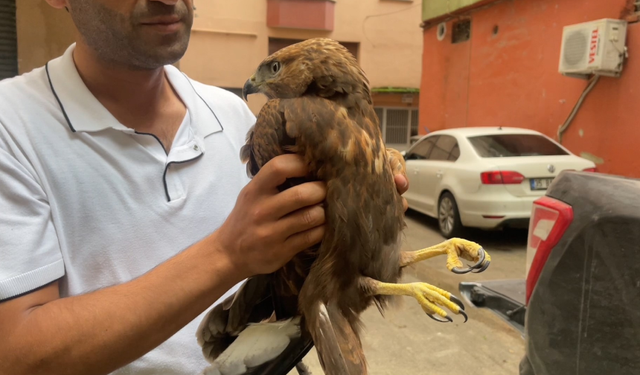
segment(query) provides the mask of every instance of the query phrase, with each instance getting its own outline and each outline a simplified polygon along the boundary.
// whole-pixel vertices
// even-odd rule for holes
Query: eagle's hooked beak
[[[247,99],[248,95],[252,94],[257,93],[259,92],[258,88],[254,85],[255,80],[255,76],[252,76],[251,78],[247,80],[243,87],[242,94],[243,99],[247,102]]]

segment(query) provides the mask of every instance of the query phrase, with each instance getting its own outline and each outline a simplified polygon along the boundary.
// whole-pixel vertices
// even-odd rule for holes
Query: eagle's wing
[[[302,255],[298,260],[294,259],[274,274],[252,277],[232,296],[212,309],[201,322],[197,335],[205,357],[212,365],[203,373],[221,375],[231,374],[238,375],[286,375],[299,363],[313,346],[313,342],[305,329],[301,329],[301,323],[298,314],[297,295],[311,264],[304,259],[313,259]],[[241,160],[246,163],[249,177],[255,176],[263,165],[276,156],[292,151],[295,141],[285,133],[285,120],[279,100],[271,100],[263,106],[255,125],[248,133],[246,143],[241,150]],[[289,181],[280,188],[284,189],[302,181]]]
[[[294,143],[286,134],[284,127],[285,122],[283,113],[280,110],[280,100],[269,100],[261,110],[257,118],[256,124],[252,127],[247,135],[246,143],[241,149],[241,158],[242,162],[247,164],[247,173],[249,177],[255,176],[263,165],[273,158],[284,153],[283,146]]]
[[[349,292],[344,289],[341,276],[330,272],[328,265],[338,262],[335,253],[326,252],[328,248],[336,249],[341,247],[336,245],[350,238],[363,244],[372,238],[376,239],[385,234],[367,232],[353,224],[371,222],[375,228],[383,227],[375,221],[389,219],[385,211],[394,206],[392,202],[379,202],[379,214],[365,217],[360,209],[373,197],[381,196],[375,189],[385,189],[379,185],[374,185],[374,190],[365,193],[353,187],[362,181],[354,181],[354,173],[349,173],[345,167],[350,165],[360,169],[357,177],[383,175],[388,167],[386,150],[379,136],[379,129],[373,108],[364,104],[359,105],[366,112],[350,111],[338,103],[321,97],[305,96],[298,98],[282,100],[281,107],[285,117],[287,134],[297,140],[296,151],[303,156],[319,179],[328,181],[328,192],[326,206],[327,222],[333,226],[328,228],[322,245],[326,250],[320,252],[307,277],[301,292],[300,309],[304,314],[306,326],[313,338],[324,373],[335,375],[366,374],[366,361],[357,330],[357,318],[346,316],[343,309],[334,302],[338,300],[337,295],[325,304],[318,296],[330,292],[334,293]],[[362,245],[356,248],[340,248],[356,257],[367,257],[368,246]]]
[[[249,323],[268,319],[273,314],[273,305],[271,300],[269,275],[259,275],[249,279],[232,295],[209,311],[201,322],[196,333],[197,340],[202,349],[204,357],[210,361],[214,361],[234,341],[238,334],[246,328]]]

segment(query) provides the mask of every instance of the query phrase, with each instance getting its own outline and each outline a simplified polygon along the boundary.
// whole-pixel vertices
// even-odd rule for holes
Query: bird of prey
[[[376,305],[382,313],[395,296],[405,295],[415,298],[427,315],[438,321],[453,321],[444,309],[466,317],[463,304],[448,292],[426,283],[399,283],[403,268],[420,261],[439,255],[447,255],[447,267],[455,273],[482,272],[489,266],[490,256],[478,244],[460,239],[452,239],[435,246],[412,252],[401,252],[401,234],[405,226],[403,202],[394,182],[394,173],[404,173],[404,159],[397,151],[385,148],[378,119],[374,111],[369,82],[354,56],[339,43],[331,39],[315,38],[281,49],[265,59],[244,85],[243,96],[260,92],[269,99],[261,110],[240,154],[251,177],[272,158],[285,153],[294,153],[302,156],[312,173],[303,180],[289,180],[280,189],[286,189],[304,181],[317,180],[326,182],[326,232],[321,244],[300,253],[274,274],[253,276],[231,297],[211,310],[200,324],[197,335],[205,357],[212,363],[203,373],[227,375],[252,374],[287,374],[295,365],[301,374],[308,373],[301,360],[314,344],[322,367],[327,375],[367,375],[367,366],[360,339],[360,314],[371,305]],[[460,259],[476,262],[472,266],[464,267]]]

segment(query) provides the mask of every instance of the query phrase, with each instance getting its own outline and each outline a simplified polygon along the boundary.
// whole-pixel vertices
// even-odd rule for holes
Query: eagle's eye
[[[274,74],[278,73],[281,68],[281,63],[278,61],[276,61],[271,64],[271,70],[273,74]]]

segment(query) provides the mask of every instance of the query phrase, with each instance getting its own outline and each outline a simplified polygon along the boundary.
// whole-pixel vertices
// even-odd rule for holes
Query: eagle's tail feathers
[[[326,374],[331,375],[367,375],[367,369],[366,362],[361,342],[354,327],[336,306],[331,304],[326,305],[319,301],[315,306],[317,310],[314,318],[308,316],[309,325],[309,329],[313,338],[318,354],[319,360]]]

